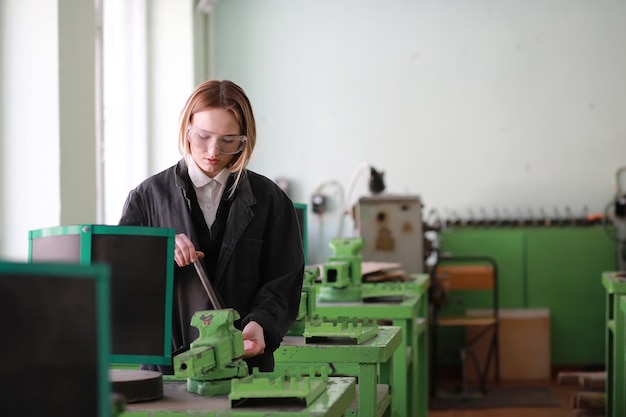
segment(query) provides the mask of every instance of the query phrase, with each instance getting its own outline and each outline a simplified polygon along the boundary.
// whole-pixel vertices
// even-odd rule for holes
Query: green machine
[[[359,237],[332,239],[329,245],[336,255],[330,257],[323,267],[324,272],[321,285],[317,294],[317,300],[321,302],[340,302],[361,301],[366,299],[403,297],[419,290],[419,286],[415,281],[364,283],[362,277],[362,256],[361,251],[364,245],[364,240]]]

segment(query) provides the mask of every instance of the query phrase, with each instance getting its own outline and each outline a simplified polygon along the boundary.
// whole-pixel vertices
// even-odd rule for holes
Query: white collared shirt
[[[223,193],[224,187],[230,174],[229,170],[225,168],[217,175],[213,178],[208,177],[197,165],[191,156],[186,158],[189,176],[193,184],[197,199],[207,225],[210,229],[216,217],[217,210]]]

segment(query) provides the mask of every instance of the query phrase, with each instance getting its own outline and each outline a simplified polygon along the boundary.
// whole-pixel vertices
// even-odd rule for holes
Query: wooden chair
[[[471,294],[467,291],[480,291],[488,301],[489,307],[472,310],[466,310],[459,314],[446,314],[441,307],[433,309],[433,353],[432,357],[433,365],[431,382],[432,386],[431,394],[437,395],[437,358],[436,341],[437,327],[475,327],[471,338],[466,338],[465,343],[460,347],[459,352],[462,367],[461,372],[461,393],[463,397],[469,396],[469,388],[468,365],[473,367],[479,379],[480,391],[484,394],[487,390],[486,386],[492,361],[495,369],[495,381],[499,383],[499,363],[498,330],[499,321],[498,312],[498,279],[497,264],[492,258],[484,256],[448,256],[440,259],[434,267],[434,276],[440,289],[445,295],[453,291],[465,291],[464,294]],[[482,368],[474,347],[480,339],[488,338],[488,344],[486,358]]]

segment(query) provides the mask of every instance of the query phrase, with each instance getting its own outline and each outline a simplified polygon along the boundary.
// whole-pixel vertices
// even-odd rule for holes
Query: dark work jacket
[[[264,355],[247,360],[249,368],[258,368],[263,371],[272,371],[274,366],[273,353],[278,347],[297,316],[304,272],[304,256],[296,212],[291,200],[272,180],[246,169],[234,194],[229,200],[230,187],[225,185],[224,194],[218,210],[218,218],[222,205],[230,203],[221,245],[217,247],[218,257],[211,260],[213,274],[209,277],[225,308],[234,308],[241,317],[234,325],[241,330],[249,321],[255,321],[263,327],[266,346]],[[147,179],[128,194],[119,225],[129,225],[171,228],[188,236],[199,251],[207,237],[199,234],[209,232],[203,220],[203,228],[194,227],[192,208],[198,205],[185,162],[183,158],[179,163]],[[193,265],[182,267],[175,265],[172,334],[172,353],[184,350],[199,336],[197,329],[189,325],[195,311],[213,309]],[[166,374],[174,373],[171,367],[154,368]],[[196,226],[199,213],[195,210]]]

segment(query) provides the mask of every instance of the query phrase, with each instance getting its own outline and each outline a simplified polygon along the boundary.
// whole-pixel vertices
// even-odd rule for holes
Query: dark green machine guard
[[[234,322],[241,316],[233,309],[197,311],[192,318],[191,325],[199,330],[200,336],[191,345],[190,350],[174,357],[174,368],[176,377],[187,378],[187,391],[206,396],[229,394],[231,387],[231,379],[240,378],[248,375],[248,366],[241,358],[244,352],[243,337],[241,332],[234,327]]]

